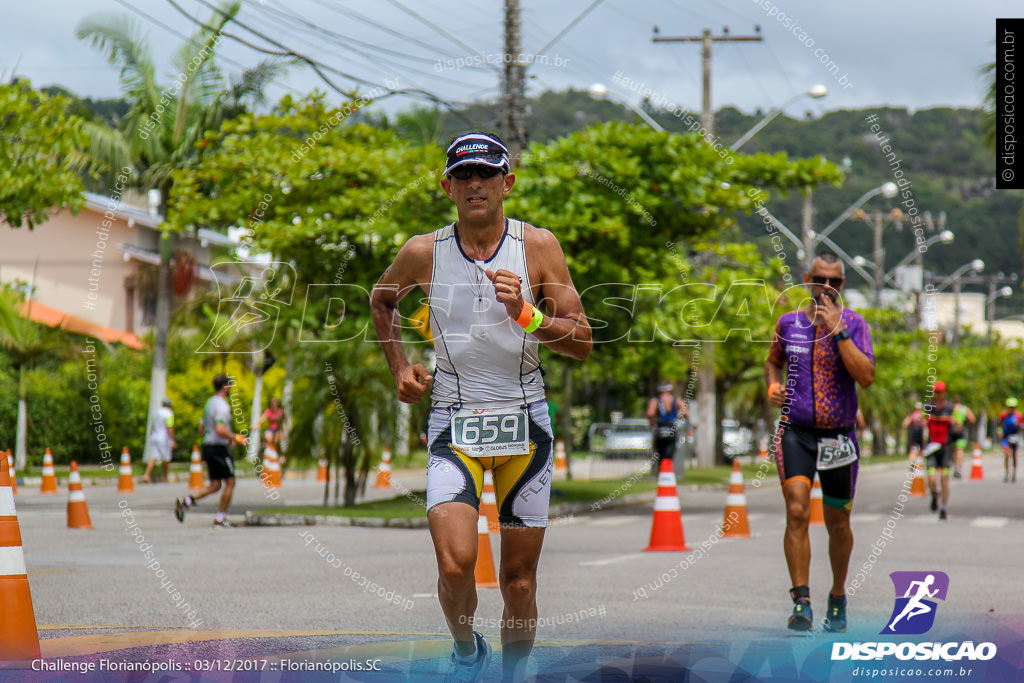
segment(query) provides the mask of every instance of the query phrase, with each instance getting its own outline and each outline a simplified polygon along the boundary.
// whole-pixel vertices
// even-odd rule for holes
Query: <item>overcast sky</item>
[[[598,81],[638,104],[641,94],[612,80],[617,73],[651,89],[657,97],[699,111],[701,73],[700,46],[693,43],[652,43],[653,27],[658,26],[661,36],[693,36],[708,28],[720,36],[727,25],[731,36],[753,35],[758,24],[764,42],[717,43],[713,51],[713,107],[733,105],[744,111],[769,110],[818,83],[827,86],[830,94],[821,100],[802,99],[788,108],[788,114],[890,105],[918,109],[936,106],[979,107],[983,91],[977,69],[994,57],[995,17],[1021,15],[1022,3],[1008,0],[863,0],[857,3],[805,0],[603,0],[553,46],[543,49],[558,33],[592,5],[594,0],[523,0],[523,50],[539,60],[529,70],[529,93],[586,87]],[[365,84],[331,71],[327,75],[342,88],[358,87],[364,92],[396,82],[399,88],[422,88],[451,103],[495,98],[498,91],[498,70],[479,62],[500,60],[503,36],[502,0],[243,0],[242,23]],[[119,95],[117,74],[94,48],[76,38],[75,29],[82,18],[102,11],[133,15],[148,34],[166,83],[175,77],[168,56],[182,40],[169,30],[189,34],[195,26],[167,0],[0,0],[5,20],[0,21],[0,75],[6,81],[13,73],[30,78],[37,87],[57,83],[83,96],[112,97]],[[333,92],[308,66],[294,66],[272,94],[303,93],[317,87]],[[256,50],[226,39],[220,52],[225,70],[235,73],[263,58]],[[187,14],[206,22],[213,11],[200,0],[175,0]],[[278,49],[237,25],[230,32],[269,49]],[[409,107],[416,101],[400,95],[387,101],[387,109]],[[129,4],[152,18],[131,12]]]

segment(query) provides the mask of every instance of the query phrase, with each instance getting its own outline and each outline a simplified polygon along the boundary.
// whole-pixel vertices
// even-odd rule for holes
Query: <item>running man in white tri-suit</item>
[[[905,617],[909,621],[912,617],[927,613],[931,611],[931,607],[921,602],[922,598],[928,597],[932,597],[940,590],[937,587],[933,592],[927,589],[934,583],[935,579],[934,575],[930,574],[922,581],[915,581],[910,583],[904,597],[909,597],[911,598],[897,617],[892,622],[888,627],[890,631],[894,631],[895,624]],[[916,586],[916,593],[911,597],[911,593],[915,591]]]
[[[559,243],[551,232],[503,215],[503,202],[515,183],[506,146],[494,134],[470,133],[456,137],[449,146],[441,186],[456,206],[458,221],[432,232],[407,240],[371,294],[372,318],[402,402],[418,403],[433,381],[428,429],[428,522],[437,557],[439,601],[454,639],[451,680],[476,680],[486,671],[491,649],[484,638],[472,629],[477,601],[474,572],[478,539],[477,524],[483,469],[492,468],[499,513],[501,546],[498,578],[505,607],[502,617],[503,668],[506,677],[522,677],[535,638],[537,568],[547,521],[552,465],[552,436],[537,345],[581,361],[592,351],[592,333]],[[427,295],[436,355],[435,372],[409,362],[403,350],[398,302],[418,287]]]

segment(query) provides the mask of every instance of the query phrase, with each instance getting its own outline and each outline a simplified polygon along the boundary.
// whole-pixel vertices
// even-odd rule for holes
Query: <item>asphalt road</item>
[[[216,501],[207,498],[179,525],[170,504],[185,488],[179,484],[137,485],[135,494],[118,494],[112,485],[85,489],[94,530],[66,529],[66,489],[51,497],[23,485],[16,499],[43,657],[70,666],[98,666],[100,661],[161,663],[188,673],[208,667],[219,681],[251,674],[227,674],[224,669],[263,668],[262,680],[306,676],[311,662],[335,667],[343,677],[361,680],[433,679],[451,646],[435,594],[436,570],[428,531],[350,527],[211,527]],[[552,680],[580,680],[600,666],[670,666],[712,647],[725,662],[739,662],[744,652],[781,645],[803,657],[840,635],[816,632],[808,636],[786,631],[789,582],[782,550],[783,506],[774,468],[766,466],[763,483],[746,482],[752,539],[718,539],[726,492],[682,490],[680,497],[686,541],[694,553],[645,553],[652,519],[650,504],[564,518],[548,530],[540,567],[540,623],[533,661]],[[985,481],[954,480],[948,521],[940,522],[922,497],[899,503],[905,472],[901,467],[863,469],[852,516],[856,540],[850,578],[863,574],[850,599],[848,640],[876,640],[894,605],[894,591],[887,574],[901,570],[945,571],[951,587],[930,637],[1006,632],[1024,634],[1024,543],[1024,483],[1002,483],[1002,456],[985,457]],[[812,526],[812,598],[820,620],[830,582],[825,528]],[[502,600],[497,589],[480,589],[477,628],[496,645]],[[231,513],[240,522],[244,510],[269,505],[264,489],[251,478],[240,481]],[[323,489],[311,481],[286,480],[280,502],[286,505],[318,503]],[[395,472],[397,486],[422,489],[422,474]],[[499,674],[496,657],[489,674]],[[373,670],[353,674],[358,665]]]

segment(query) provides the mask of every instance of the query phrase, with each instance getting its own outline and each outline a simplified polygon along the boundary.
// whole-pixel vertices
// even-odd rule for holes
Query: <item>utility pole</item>
[[[706,133],[706,139],[713,137],[713,112],[711,98],[711,59],[712,55],[711,50],[714,42],[759,42],[763,40],[759,27],[755,28],[759,35],[749,36],[728,36],[728,28],[724,27],[722,36],[713,36],[710,29],[704,29],[701,36],[664,37],[656,36],[651,40],[656,43],[661,42],[700,42],[702,46],[702,74],[703,78],[702,91],[702,108],[701,123]]]
[[[505,61],[502,85],[502,127],[504,140],[508,146],[512,165],[516,166],[526,142],[525,137],[525,66],[522,61],[521,48],[521,21],[519,0],[505,0]]]
[[[805,273],[810,273],[814,258],[815,244],[812,236],[813,228],[813,187],[809,185],[804,187],[804,192],[802,208],[802,239],[804,255],[803,264]]]
[[[960,295],[963,285],[986,285],[988,290],[988,296],[986,300],[985,315],[988,329],[986,335],[989,342],[991,342],[991,327],[994,317],[995,294],[997,285],[1009,285],[1016,286],[1018,278],[1014,272],[1009,275],[1002,273],[983,275],[963,275],[955,279],[952,284],[954,295],[954,325],[952,345],[956,346],[960,340]],[[932,277],[933,283],[936,278]]]
[[[698,465],[704,467],[714,466],[724,452],[721,445],[719,411],[716,399],[715,368],[715,341],[706,340],[702,343],[701,364],[698,371],[696,450]],[[729,36],[726,27],[721,36],[712,36],[710,29],[704,29],[701,36],[661,37],[655,35],[652,42],[700,42],[702,46],[702,69],[703,73],[701,122],[705,141],[713,140],[714,121],[711,97],[711,50],[713,42],[736,42],[763,41],[762,36]]]

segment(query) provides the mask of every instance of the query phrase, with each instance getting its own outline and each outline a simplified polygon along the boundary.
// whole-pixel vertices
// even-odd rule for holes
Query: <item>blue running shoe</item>
[[[829,594],[828,599],[827,615],[823,623],[824,630],[830,632],[845,632],[847,627],[846,610],[846,605],[847,601],[845,595],[837,598]]]
[[[813,627],[813,619],[810,601],[808,598],[800,598],[795,601],[793,611],[788,621],[787,625],[789,629],[799,631],[810,631]]]
[[[467,663],[462,661],[454,649],[450,659],[452,667],[446,680],[450,683],[461,683],[474,682],[480,680],[486,671],[490,661],[491,649],[484,637],[480,633],[473,631],[476,644],[476,658]]]

